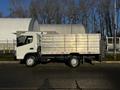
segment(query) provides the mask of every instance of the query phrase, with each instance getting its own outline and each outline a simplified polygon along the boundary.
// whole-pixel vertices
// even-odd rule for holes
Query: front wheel
[[[32,67],[36,65],[36,60],[35,56],[27,56],[26,59],[26,66],[28,67]]]
[[[73,68],[75,68],[79,66],[80,62],[80,61],[77,56],[73,56],[70,58],[69,65]]]

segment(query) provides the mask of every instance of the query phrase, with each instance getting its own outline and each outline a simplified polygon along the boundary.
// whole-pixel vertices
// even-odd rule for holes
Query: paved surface
[[[78,68],[74,69],[72,69],[62,63],[62,64],[51,63],[43,65],[37,65],[36,67],[30,68],[29,68],[24,65],[19,64],[15,63],[17,64],[0,64],[0,90],[50,90],[48,89],[53,90],[119,90],[120,88],[120,64],[100,64],[90,65],[88,64],[82,65]]]
[[[97,64],[120,64],[120,61],[101,61],[103,62],[96,61],[92,61],[92,63]],[[16,61],[12,60],[14,61],[0,61],[0,64],[18,64],[19,62],[20,61]]]

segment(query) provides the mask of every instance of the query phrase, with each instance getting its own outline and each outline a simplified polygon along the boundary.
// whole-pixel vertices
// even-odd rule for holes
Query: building
[[[69,24],[64,24],[66,25],[62,24],[51,24],[53,25],[49,24],[39,24],[37,20],[29,18],[0,18],[0,40],[14,40],[16,39],[16,35],[14,33],[18,31],[42,31],[42,32],[46,31],[50,32],[51,31],[56,32],[60,34],[70,34],[70,33],[74,34],[81,33],[85,33],[85,27],[84,29],[83,25],[77,24],[71,24],[73,25]]]
[[[0,51],[3,50],[13,50],[15,49],[16,37],[15,33],[21,31],[35,31],[40,32],[38,31],[45,32],[52,32],[60,34],[69,34],[73,33],[71,34],[85,33],[85,27],[84,29],[83,25],[77,24],[52,24],[53,25],[49,24],[39,24],[39,23],[36,19],[26,18],[0,18]]]
[[[107,52],[109,53],[113,53],[114,51],[114,37],[108,37],[106,38],[107,48]],[[119,53],[120,53],[120,37],[116,37],[116,52]]]
[[[0,51],[6,52],[4,51],[9,51],[9,52],[15,49],[15,45],[16,41],[15,42],[16,38],[16,35],[14,33],[17,31],[28,31],[29,29],[29,25],[31,21],[31,18],[24,18],[26,19],[20,18],[0,18]]]
[[[24,18],[26,19],[20,18],[0,18],[0,40],[15,40],[16,39],[16,35],[14,33],[17,31],[28,31],[30,22],[31,22],[31,19],[29,18]]]
[[[48,32],[52,32],[50,31],[55,32],[61,34],[72,34],[85,33],[86,32],[84,26],[81,24],[39,24],[37,20],[33,19],[32,19],[30,24],[29,31],[35,31]]]
[[[84,29],[83,25],[77,24],[64,24],[66,25],[62,24],[56,24],[58,25],[54,24],[50,25],[51,24],[46,24],[40,25],[39,23],[39,31],[49,31],[50,32],[51,31],[56,32],[60,34],[72,34],[85,33],[85,27]]]

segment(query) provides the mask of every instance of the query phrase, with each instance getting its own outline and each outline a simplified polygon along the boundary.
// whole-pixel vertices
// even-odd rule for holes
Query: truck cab
[[[17,40],[16,51],[16,58],[19,60],[24,60],[24,59],[29,57],[27,56],[32,56],[29,54],[37,54],[39,50],[38,49],[38,48],[40,44],[40,35],[36,33],[31,32],[27,32],[22,34],[21,34],[17,36]]]

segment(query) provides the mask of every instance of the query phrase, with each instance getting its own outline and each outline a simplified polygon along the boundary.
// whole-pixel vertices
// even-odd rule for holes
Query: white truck
[[[101,35],[99,34],[57,34],[53,33],[50,34],[46,32],[26,32],[19,34],[17,37],[16,55],[16,58],[20,60],[21,62],[25,64],[29,67],[33,66],[40,63],[51,61],[62,61],[66,63],[72,67],[74,68],[79,66],[80,62],[87,56],[87,57],[91,57],[96,59],[100,59],[99,58],[101,54]]]

